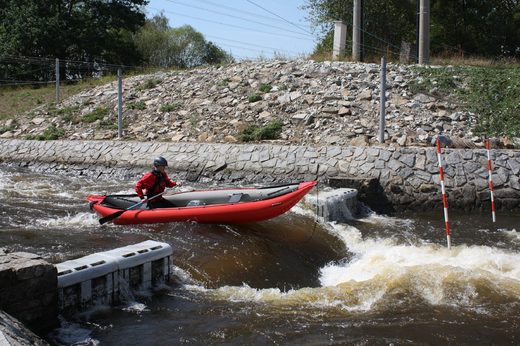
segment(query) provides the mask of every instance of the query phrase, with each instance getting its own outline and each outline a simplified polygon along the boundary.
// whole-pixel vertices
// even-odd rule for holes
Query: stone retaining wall
[[[25,324],[28,328],[37,333],[43,333],[57,326],[57,272],[55,267],[37,255],[21,252],[7,254],[0,250],[0,309],[6,312]]]
[[[335,186],[360,188],[360,198],[376,209],[419,209],[441,208],[441,201],[436,148],[348,147],[334,147],[286,146],[266,144],[228,144],[104,141],[46,141],[0,140],[0,162],[30,166],[34,169],[44,171],[72,171],[77,174],[137,177],[150,167],[153,156],[162,155],[169,160],[173,177],[189,181],[256,182],[270,183],[319,178],[320,182],[334,180]],[[486,152],[482,149],[443,149],[446,187],[450,208],[472,209],[482,207],[489,203],[487,160]],[[497,209],[511,210],[520,208],[520,152],[509,150],[492,150],[494,170],[493,179]]]

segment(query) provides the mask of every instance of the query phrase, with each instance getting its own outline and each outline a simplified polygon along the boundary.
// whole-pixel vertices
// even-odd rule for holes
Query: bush
[[[0,134],[2,134],[6,132],[15,130],[16,129],[18,125],[16,121],[12,121],[14,122],[9,126],[5,126],[0,128]]]
[[[102,120],[107,114],[108,116],[108,108],[104,107],[98,107],[92,112],[84,115],[81,119],[82,122],[91,123],[92,123],[98,120]]]
[[[154,88],[159,84],[161,83],[161,80],[157,79],[148,79],[143,83],[138,86],[137,89],[141,91]]]
[[[471,130],[477,135],[496,136],[520,137],[520,123],[517,119],[520,112],[520,104],[517,99],[520,94],[520,67],[489,67],[485,68],[479,67],[459,66],[457,67],[446,67],[434,69],[428,68],[416,68],[416,72],[421,76],[421,81],[410,84],[410,90],[415,93],[419,92],[453,98],[463,104],[471,111],[478,115],[478,121]]]
[[[258,95],[254,94],[250,96],[249,97],[248,99],[250,103],[252,103],[262,100],[262,97]]]
[[[250,126],[242,131],[239,136],[241,141],[246,142],[264,140],[269,140],[276,139],[280,138],[280,136],[282,129],[282,124],[280,120],[276,120],[266,125],[268,126],[261,127],[254,125]]]
[[[268,93],[272,88],[273,87],[269,84],[262,84],[260,87],[260,91],[266,93]]]
[[[73,123],[77,122],[77,118],[73,115],[79,110],[79,107],[75,106],[76,107],[66,107],[59,109],[54,108],[49,110],[50,113],[55,114],[61,118],[64,122],[73,122]]]
[[[146,104],[143,102],[136,102],[134,103],[129,103],[128,105],[128,109],[135,110],[145,110],[146,108]]]
[[[181,107],[179,103],[175,103],[173,104],[165,104],[160,107],[160,112],[164,113],[166,112],[170,112],[175,110]]]
[[[42,133],[44,134],[36,135],[31,135],[27,137],[27,139],[46,140],[56,140],[63,136],[64,136],[65,132],[62,128],[57,127],[53,124],[52,124],[47,127],[47,129]]]

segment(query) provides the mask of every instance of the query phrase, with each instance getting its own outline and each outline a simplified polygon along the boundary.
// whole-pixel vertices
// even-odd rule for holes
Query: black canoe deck
[[[263,200],[274,198],[294,191],[298,189],[299,183],[291,184],[273,187],[257,188],[224,189],[218,190],[193,191],[162,195],[162,197],[170,203],[174,207],[189,207],[205,205],[230,204]],[[140,202],[141,201],[135,193],[131,195],[107,195],[102,204],[115,209],[125,209]],[[143,205],[140,209],[145,209],[147,205]]]

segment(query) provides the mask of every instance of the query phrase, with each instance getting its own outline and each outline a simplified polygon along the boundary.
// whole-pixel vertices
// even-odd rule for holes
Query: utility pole
[[[420,0],[420,4],[419,35],[419,59],[418,63],[421,65],[428,65],[430,61],[430,0]]]
[[[363,57],[362,56],[362,41],[361,43],[362,35],[361,37],[362,29],[362,0],[354,0],[353,5],[353,31],[352,36],[352,59],[355,61],[362,61]]]

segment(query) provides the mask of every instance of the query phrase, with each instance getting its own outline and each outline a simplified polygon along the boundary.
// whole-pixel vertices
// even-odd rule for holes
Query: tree
[[[169,27],[167,18],[161,13],[146,21],[144,27],[139,31],[135,37],[136,45],[145,62],[150,66],[159,67],[168,67],[189,68],[206,64],[211,64],[222,63],[232,61],[232,57],[220,48],[211,42],[207,42],[202,34],[189,25],[176,28]]]
[[[438,53],[444,51],[459,51],[467,54],[492,57],[503,56],[520,56],[520,1],[514,0],[495,1],[491,0],[438,0],[432,4],[431,12],[432,16],[432,50]]]
[[[9,77],[16,76],[16,79],[48,80],[50,71],[54,69],[54,58],[85,62],[63,64],[61,74],[66,77],[87,75],[104,63],[129,65],[139,63],[140,59],[133,44],[132,33],[137,31],[144,23],[145,17],[141,7],[147,4],[147,0],[124,0],[112,1],[90,0],[83,1],[61,0],[34,1],[29,0],[2,0],[0,5],[0,74]],[[34,68],[36,61],[43,67],[39,70]],[[38,57],[31,61],[21,57]],[[25,60],[25,65],[19,63]]]
[[[520,57],[520,0],[436,0],[431,2],[431,49],[433,54],[448,51],[461,51],[469,55]],[[364,51],[370,54],[380,55],[389,52],[398,53],[401,41],[415,42],[416,24],[416,7],[418,0],[364,0]],[[316,49],[332,51],[332,22],[336,20],[342,20],[351,25],[352,21],[353,0],[307,0],[304,8],[309,11],[309,18],[315,30],[322,39]]]

